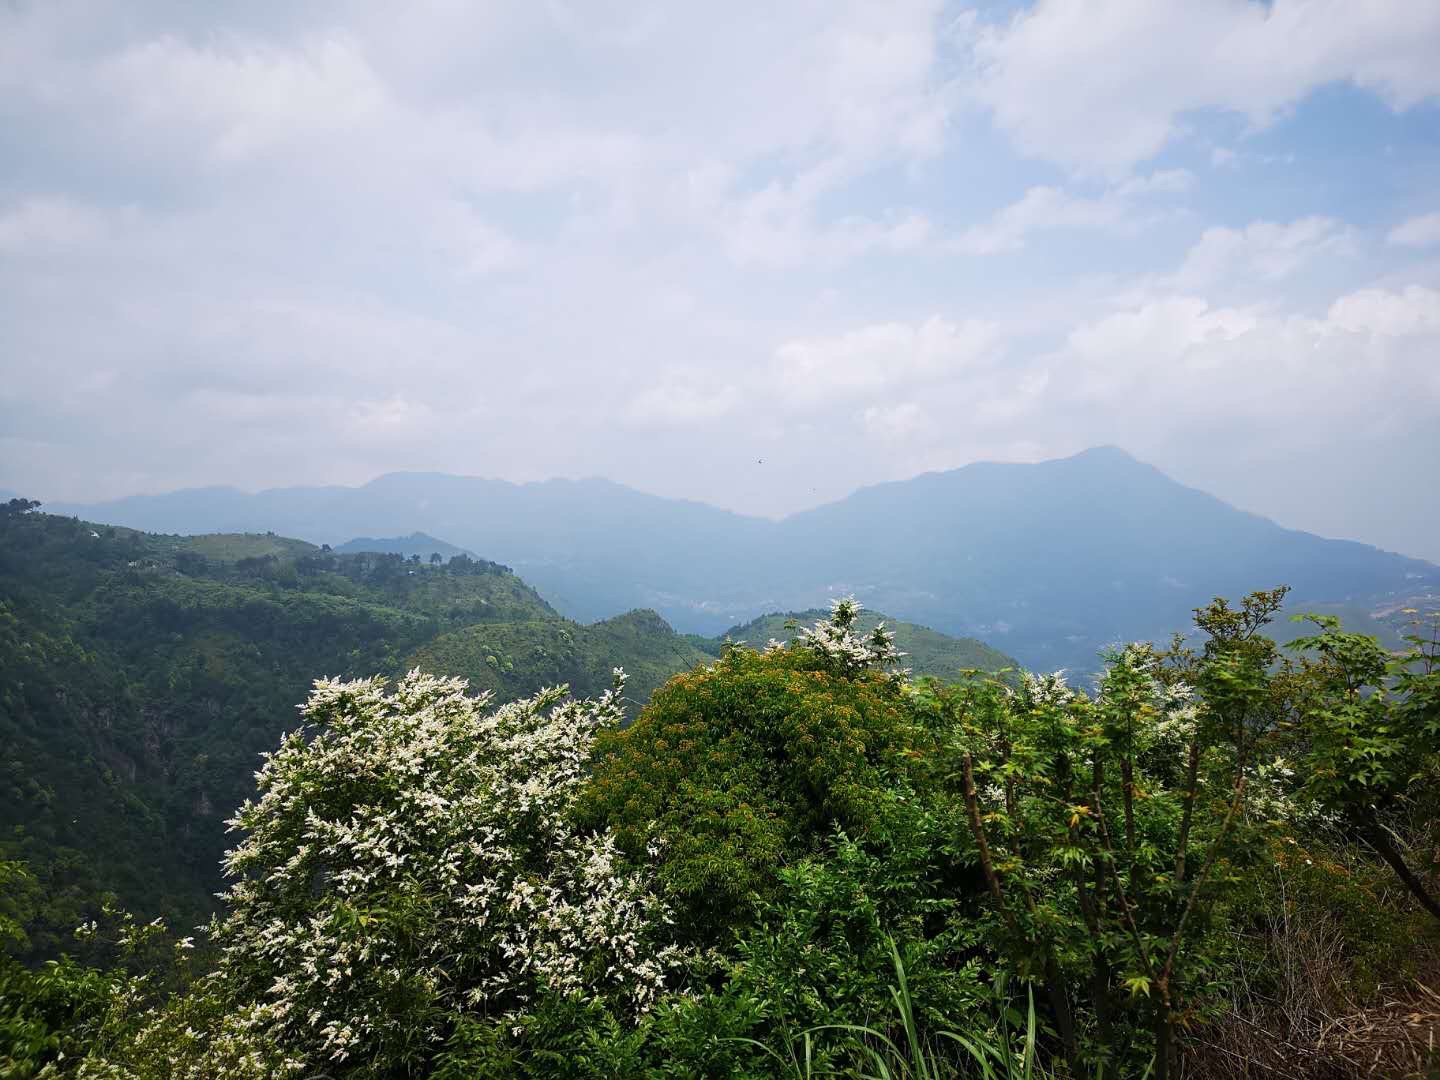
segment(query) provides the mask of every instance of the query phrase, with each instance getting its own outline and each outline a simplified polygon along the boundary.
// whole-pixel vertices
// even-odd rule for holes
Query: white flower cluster
[[[855,674],[870,669],[883,669],[898,677],[909,675],[909,669],[896,667],[905,654],[896,648],[893,634],[881,622],[866,636],[855,632],[862,606],[853,596],[832,600],[830,619],[817,621],[813,627],[799,629],[794,641],[795,646],[812,649],[848,674]]]
[[[1153,747],[1161,754],[1185,755],[1197,729],[1199,707],[1193,688],[1183,681],[1168,682],[1160,678],[1160,660],[1147,644],[1131,644],[1111,655],[1100,679],[1097,703],[1113,717],[1127,717],[1132,725],[1139,723],[1134,732],[1138,747]]]
[[[1067,685],[1064,669],[1048,674],[1035,674],[1028,672],[1021,672],[1018,696],[1024,705],[1034,708],[1066,704],[1075,698],[1078,693]]]
[[[228,916],[212,929],[222,950],[220,977],[240,1001],[253,1001],[244,1024],[284,1046],[304,1048],[313,1063],[371,1060],[381,1046],[439,1036],[439,1031],[403,1030],[421,1018],[449,1013],[511,1021],[542,991],[600,997],[626,1010],[647,1010],[681,958],[667,930],[671,918],[646,875],[624,871],[610,835],[585,836],[571,823],[570,810],[585,776],[594,733],[622,719],[617,689],[592,702],[569,699],[563,688],[491,710],[488,695],[468,696],[465,682],[415,672],[388,693],[384,680],[318,681],[302,715],[319,730],[311,739],[300,730],[286,737],[258,774],[260,794],[228,824],[245,837],[226,857]]]
[[[1284,757],[1277,757],[1268,761],[1261,761],[1247,767],[1247,815],[1255,820],[1265,821],[1313,831],[1340,828],[1339,815],[1324,810],[1319,804],[1303,797],[1293,763]]]

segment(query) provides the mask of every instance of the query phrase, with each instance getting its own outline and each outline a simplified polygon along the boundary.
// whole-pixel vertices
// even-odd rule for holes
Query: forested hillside
[[[358,537],[334,546],[332,550],[338,554],[376,553],[381,554],[397,554],[407,558],[417,555],[425,562],[433,562],[436,556],[443,562],[459,554],[474,558],[475,553],[421,532],[415,532],[405,536],[384,538]]]
[[[665,679],[716,659],[723,642],[677,634],[653,611],[636,611],[586,626],[564,618],[507,567],[459,553],[442,563],[390,554],[343,554],[272,534],[156,535],[39,513],[16,502],[0,518],[0,852],[28,863],[40,881],[30,918],[33,953],[52,954],[108,891],[139,913],[165,912],[191,924],[209,910],[225,842],[223,822],[250,792],[261,754],[298,723],[295,709],[316,677],[395,676],[414,667],[461,677],[505,702],[560,683],[588,696],[607,690],[618,666],[629,676],[625,699],[632,717]],[[897,628],[924,672],[952,676],[964,665],[997,670],[1015,662],[974,642],[959,642],[903,624]]]
[[[69,960],[35,970],[0,956],[0,1075],[267,1080],[275,1076],[644,1078],[961,1077],[1351,1078],[1432,1076],[1440,1012],[1430,987],[1440,966],[1440,914],[1433,843],[1440,758],[1440,623],[1413,613],[1410,647],[1399,656],[1319,615],[1292,656],[1263,633],[1286,595],[1281,587],[1197,611],[1201,649],[1133,643],[1110,651],[1095,685],[1079,690],[1058,674],[913,681],[890,633],[862,626],[851,598],[782,645],[726,647],[716,661],[666,681],[633,724],[613,692],[586,701],[553,691],[496,707],[457,680],[428,675],[318,682],[302,707],[305,729],[278,740],[236,821],[218,918],[193,933],[106,912],[77,933],[116,950],[89,968]],[[0,857],[0,895],[24,899],[25,869]],[[650,629],[645,615],[611,631],[610,648]]]
[[[923,626],[894,620],[879,612],[864,612],[857,619],[857,631],[868,633],[882,625],[893,634],[896,647],[904,654],[904,662],[916,677],[928,676],[949,681],[957,678],[965,671],[995,672],[1019,666],[1014,659],[974,638],[955,638]],[[819,608],[793,614],[771,613],[733,627],[722,635],[721,639],[747,643],[760,648],[772,640],[790,642],[806,626],[828,617],[828,612]]]
[[[316,677],[391,674],[444,658],[505,698],[564,681],[594,691],[617,665],[636,668],[635,694],[644,695],[667,675],[709,658],[652,615],[638,615],[601,628],[583,627],[559,617],[537,593],[502,565],[457,556],[441,567],[392,555],[337,555],[308,544],[267,534],[160,536],[13,509],[0,518],[0,744],[4,744],[0,812],[4,854],[28,862],[44,890],[31,943],[37,953],[51,953],[104,892],[112,891],[136,911],[172,913],[192,922],[211,906],[225,819],[251,790],[260,755],[298,722],[295,709]],[[453,640],[476,634],[504,660],[471,663]],[[584,652],[551,646],[568,638],[588,643]]]

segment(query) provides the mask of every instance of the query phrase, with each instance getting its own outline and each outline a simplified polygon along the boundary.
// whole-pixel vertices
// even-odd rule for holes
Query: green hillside
[[[653,611],[636,611],[590,625],[555,619],[476,625],[441,635],[412,654],[408,664],[432,672],[463,676],[475,687],[493,690],[501,699],[522,695],[539,686],[568,683],[578,695],[596,695],[610,686],[614,667],[623,666],[628,676],[626,698],[640,705],[670,676],[714,659],[712,654],[699,648],[692,639],[678,635]]]
[[[384,538],[358,537],[335,546],[333,550],[340,554],[371,553],[398,554],[408,558],[416,554],[425,562],[431,561],[433,556],[439,556],[442,561],[460,555],[474,558],[474,553],[443,540],[433,537],[421,532],[415,532],[407,536]]]
[[[669,675],[710,659],[652,613],[638,612],[589,627],[565,620],[507,567],[461,555],[440,566],[395,555],[343,555],[269,534],[178,536],[154,535],[37,513],[8,512],[0,521],[0,857],[24,859],[41,879],[43,919],[31,928],[31,949],[39,956],[69,945],[68,934],[107,890],[139,913],[165,912],[192,926],[209,910],[225,839],[223,821],[252,791],[260,755],[297,723],[295,708],[318,675],[397,674],[415,665],[466,675],[506,699],[564,681],[589,694],[608,685],[615,665],[633,674],[627,698],[638,705]]]
[[[896,646],[905,654],[904,665],[913,669],[915,677],[930,676],[951,681],[963,670],[994,672],[1019,666],[1018,661],[973,638],[956,638],[924,626],[895,620],[876,612],[863,612],[857,625],[867,633],[882,621],[895,635]],[[771,639],[789,642],[798,630],[830,615],[827,611],[812,609],[796,613],[771,613],[732,628],[716,641],[743,641],[759,649]]]

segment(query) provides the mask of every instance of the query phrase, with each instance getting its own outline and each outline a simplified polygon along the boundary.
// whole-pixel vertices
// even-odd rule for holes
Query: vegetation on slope
[[[559,617],[538,594],[504,566],[460,554],[441,565],[384,554],[339,555],[307,543],[263,533],[184,537],[148,534],[49,515],[17,503],[0,517],[0,856],[25,860],[37,881],[27,954],[52,955],[68,943],[70,931],[111,893],[136,912],[163,913],[191,926],[212,909],[219,855],[226,845],[223,819],[250,791],[260,755],[299,722],[293,709],[317,676],[396,675],[414,665],[461,674],[506,701],[563,682],[586,694],[602,691],[617,665],[635,671],[629,698],[638,705],[667,677],[708,658],[651,613],[634,613],[587,628]]]
[[[703,669],[671,681],[627,730],[613,696],[578,702],[553,693],[496,709],[465,694],[462,683],[426,676],[319,683],[304,708],[310,728],[287,736],[259,774],[257,796],[237,812],[224,914],[201,935],[199,951],[121,916],[117,939],[137,968],[98,971],[63,964],[36,975],[0,962],[0,1036],[10,1035],[10,1075],[236,1080],[274,1076],[607,1077],[1056,1076],[1231,1077],[1237,1045],[1262,1058],[1265,1076],[1427,1076],[1440,1017],[1414,980],[1440,951],[1433,845],[1440,775],[1440,636],[1418,634],[1398,657],[1322,618],[1292,660],[1262,632],[1284,596],[1281,589],[1199,611],[1202,650],[1131,645],[1108,656],[1096,689],[1077,692],[1058,676],[913,683],[898,670],[893,639],[856,633],[853,602],[785,648],[733,648]],[[1380,990],[1397,1005],[1362,1014],[1381,1035],[1337,1044],[1333,1008],[1364,1009]]]
[[[947,681],[955,679],[968,670],[994,673],[1019,667],[1018,661],[974,638],[957,638],[923,626],[892,619],[881,613],[867,611],[860,614],[856,624],[859,632],[869,633],[882,623],[893,633],[896,647],[905,654],[904,663],[916,677],[933,677]],[[720,637],[722,641],[747,642],[758,647],[773,639],[789,643],[802,628],[829,617],[829,612],[818,608],[796,613],[770,613],[731,628]]]
[[[333,550],[338,554],[375,553],[382,554],[397,554],[407,558],[418,555],[423,562],[430,563],[436,560],[445,561],[459,554],[474,558],[474,553],[445,541],[417,531],[406,536],[384,538],[358,537],[334,546]]]
[[[690,639],[676,634],[658,615],[649,611],[637,611],[589,625],[554,618],[473,625],[438,636],[412,654],[407,665],[464,677],[476,688],[492,690],[502,701],[531,692],[540,687],[567,683],[577,695],[595,696],[611,684],[614,668],[622,665],[628,676],[627,699],[642,705],[670,676],[712,659]]]

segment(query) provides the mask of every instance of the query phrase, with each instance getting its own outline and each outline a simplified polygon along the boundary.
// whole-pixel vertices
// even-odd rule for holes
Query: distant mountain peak
[[[407,557],[417,555],[426,560],[433,554],[438,554],[446,561],[455,556],[463,554],[471,558],[479,558],[473,552],[421,531],[414,531],[407,535],[387,538],[358,537],[335,546],[333,550],[341,554],[376,553],[385,554],[397,554]]]
[[[1145,464],[1121,447],[1111,444],[1102,444],[1082,450],[1066,458],[1054,459],[1060,461],[1111,462],[1133,464]]]

